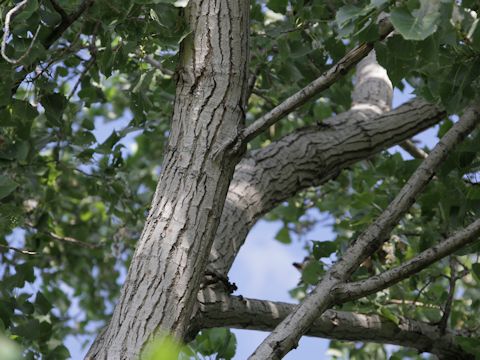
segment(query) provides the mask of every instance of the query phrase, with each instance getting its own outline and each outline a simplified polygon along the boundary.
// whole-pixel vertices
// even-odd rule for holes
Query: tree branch
[[[302,89],[283,101],[283,102],[255,121],[243,130],[237,138],[232,139],[222,147],[219,151],[223,150],[227,148],[239,149],[266,129],[302,105],[321,92],[327,89],[350,70],[362,59],[368,55],[373,48],[374,43],[362,43],[347,53],[338,63],[333,66],[321,76]],[[384,39],[394,28],[386,18],[384,22],[380,28],[380,39]]]
[[[50,2],[55,11],[59,14],[64,21],[68,21],[69,16],[66,12],[60,5],[57,1],[58,0],[50,0]]]
[[[397,345],[416,349],[420,352],[429,352],[445,359],[473,359],[473,355],[465,352],[456,344],[452,333],[441,334],[438,327],[422,322],[404,318],[397,324],[378,315],[367,315],[341,311],[328,310],[316,319],[306,335],[338,340],[372,342]],[[265,301],[234,296],[229,296],[219,291],[208,290],[210,291],[204,292],[200,301],[201,323],[203,328],[221,327],[225,326],[233,328],[269,331],[273,329],[294,310],[297,305],[280,302]]]
[[[302,189],[312,186],[318,186],[335,177],[342,170],[356,162],[372,156],[380,151],[405,140],[439,122],[445,114],[443,110],[436,106],[420,100],[413,100],[386,114],[378,116],[380,110],[376,107],[368,107],[356,108],[323,121],[322,126],[304,128],[292,133],[262,149],[253,151],[238,164],[229,190],[210,258],[210,268],[222,273],[227,274],[250,229],[261,216]]]
[[[66,30],[86,11],[92,6],[95,0],[84,0],[79,6],[75,12],[70,15],[66,17],[62,16],[62,20],[60,23],[49,35],[42,43],[45,49],[48,49],[55,41],[59,39]],[[16,74],[17,78],[11,90],[12,97],[16,92],[21,84],[29,73],[34,70],[37,64],[34,63],[24,68]]]
[[[480,233],[480,218],[465,228],[457,232],[453,235],[421,253],[397,267],[389,270],[365,280],[340,285],[334,288],[332,292],[336,303],[342,303],[355,300],[377,292],[387,288],[419,272],[435,262],[478,240]]]
[[[1,244],[0,243],[0,248],[7,250],[11,250],[21,254],[24,255],[37,255],[37,253],[33,251],[14,247]]]
[[[414,158],[417,159],[426,159],[429,155],[424,151],[416,146],[411,140],[406,140],[399,145]]]
[[[334,301],[331,291],[334,287],[346,281],[362,262],[380,246],[393,228],[414,202],[416,197],[421,193],[432,177],[437,169],[453,148],[457,144],[475,128],[480,118],[480,105],[476,104],[467,108],[463,116],[445,135],[438,143],[430,154],[416,170],[396,197],[376,220],[359,237],[347,250],[342,257],[328,272],[312,292],[259,346],[249,359],[279,359],[295,347],[299,339],[308,329],[316,318],[326,310]]]
[[[174,72],[169,69],[165,68],[160,62],[156,60],[152,57],[148,55],[142,57],[144,61],[163,73],[164,74],[169,76],[173,76],[174,74]]]

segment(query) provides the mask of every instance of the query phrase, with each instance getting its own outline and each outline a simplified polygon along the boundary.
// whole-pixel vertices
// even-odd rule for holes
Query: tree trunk
[[[132,359],[137,358],[146,342],[164,330],[181,339],[185,336],[218,224],[229,184],[238,159],[226,152],[218,151],[227,139],[234,138],[243,126],[247,83],[246,78],[248,54],[249,4],[247,0],[234,1],[222,0],[191,0],[185,12],[192,32],[182,43],[175,104],[168,149],[166,153],[159,182],[143,232],[137,246],[120,298],[108,327],[96,340],[86,357],[93,359]]]

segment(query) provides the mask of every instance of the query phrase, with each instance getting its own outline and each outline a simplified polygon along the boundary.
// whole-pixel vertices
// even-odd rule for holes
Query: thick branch
[[[331,339],[342,340],[372,342],[397,345],[416,349],[420,352],[429,352],[443,359],[473,359],[473,355],[465,352],[455,342],[452,333],[441,334],[437,326],[433,326],[426,323],[405,318],[400,318],[400,322],[396,324],[378,315],[367,315],[340,311],[328,310],[316,319],[306,335]],[[205,298],[201,299],[200,308],[203,328],[222,327],[268,331],[273,329],[294,310],[297,305],[280,302],[264,301],[231,296],[210,290],[203,293]]]
[[[299,339],[309,328],[315,319],[325,311],[333,303],[334,299],[331,292],[334,287],[346,281],[349,277],[367,257],[377,250],[393,228],[414,202],[416,197],[420,194],[433,176],[436,170],[452,149],[457,144],[475,128],[480,118],[480,105],[475,104],[467,109],[461,118],[445,135],[438,143],[430,154],[417,169],[395,198],[376,220],[373,224],[369,226],[347,250],[342,257],[327,273],[314,290],[260,345],[250,359],[280,359],[296,345]]]
[[[226,275],[231,266],[250,229],[261,216],[302,189],[324,183],[335,176],[343,169],[358,161],[362,160],[411,137],[443,119],[444,112],[436,106],[417,99],[401,106],[392,112],[378,116],[378,107],[356,106],[351,110],[324,121],[321,126],[301,129],[262,149],[253,152],[237,165],[234,177],[230,185],[220,224],[210,258],[211,268]]]
[[[334,289],[333,293],[336,303],[342,303],[348,301],[352,301],[374,293],[389,287],[417,273],[437,261],[453,253],[459,249],[478,240],[480,233],[480,218],[464,229],[457,232],[452,236],[442,241],[438,244],[422,252],[416,256],[397,267],[365,280],[341,285]]]

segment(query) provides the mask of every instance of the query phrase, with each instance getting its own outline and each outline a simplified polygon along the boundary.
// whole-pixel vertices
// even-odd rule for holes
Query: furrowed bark
[[[250,229],[258,219],[283,201],[310,186],[318,186],[333,178],[344,168],[412,136],[441,120],[445,113],[438,107],[419,101],[402,106],[390,114],[378,117],[390,109],[393,91],[392,85],[385,69],[377,63],[374,50],[369,55],[359,62],[356,69],[356,79],[352,96],[352,108],[348,111],[322,121],[322,126],[300,129],[263,149],[250,153],[237,167],[229,191],[210,259],[209,268],[219,273],[227,274]]]
[[[473,355],[465,352],[456,344],[452,333],[441,334],[437,326],[430,325],[426,323],[405,318],[399,318],[400,322],[397,324],[378,315],[367,315],[341,311],[328,310],[315,320],[306,335],[316,337],[339,340],[372,342],[397,345],[415,349],[421,353],[426,351],[444,359],[473,359]],[[204,328],[222,327],[226,326],[232,328],[271,331],[294,310],[297,305],[280,302],[250,299],[228,295],[219,291],[209,290],[201,300],[200,311],[202,315],[202,324]]]
[[[223,141],[236,135],[242,128],[244,119],[243,102],[247,88],[246,74],[248,56],[249,2],[245,0],[232,2],[228,0],[190,0],[186,13],[192,32],[182,43],[180,65],[169,146],[165,155],[161,175],[144,229],[136,248],[120,298],[108,327],[97,339],[87,355],[87,359],[136,359],[147,341],[160,334],[167,332],[180,339],[185,336],[195,303],[228,188],[237,160],[222,152],[215,151]]]
[[[445,135],[438,143],[430,154],[417,169],[396,197],[373,224],[369,226],[347,250],[339,261],[335,263],[316,287],[292,313],[279,324],[275,330],[266,338],[249,359],[279,359],[295,347],[299,339],[310,327],[316,318],[322,314],[335,301],[331,290],[336,286],[346,281],[362,262],[378,248],[403,215],[409,208],[434,175],[435,171],[453,148],[457,144],[475,128],[480,119],[480,105],[475,104],[467,109],[461,118]]]
[[[229,270],[250,229],[260,217],[290,197],[307,187],[320,185],[333,178],[343,169],[405,140],[439,122],[445,115],[444,111],[436,106],[420,100],[416,100],[405,104],[387,114],[378,116],[378,109],[368,108],[358,104],[354,109],[327,120],[320,126],[301,129],[262,149],[253,152],[238,164],[228,193],[220,224],[210,258],[210,268],[226,275]]]

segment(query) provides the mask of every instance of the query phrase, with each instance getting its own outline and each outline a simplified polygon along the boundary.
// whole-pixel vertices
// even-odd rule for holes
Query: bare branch
[[[452,333],[440,334],[438,327],[422,322],[400,317],[398,325],[378,315],[367,315],[341,311],[328,310],[316,319],[307,333],[310,336],[339,340],[373,342],[397,345],[416,349],[420,352],[429,352],[442,358],[459,359],[471,359],[472,355],[465,352],[456,344]],[[297,305],[280,302],[265,301],[227,295],[218,291],[211,290],[203,293],[200,302],[201,322],[202,328],[225,326],[233,328],[269,331],[273,329],[294,310]]]
[[[174,72],[164,67],[161,63],[150,56],[147,55],[143,57],[143,59],[144,61],[163,73],[164,74],[169,76],[173,76],[174,74]]]
[[[42,233],[56,240],[67,243],[75,245],[86,248],[93,249],[98,248],[101,246],[99,244],[95,244],[87,243],[83,241],[73,238],[74,237],[64,236],[58,235],[50,231],[39,231]],[[30,223],[25,223],[28,227],[38,231],[34,225]]]
[[[62,20],[60,23],[41,44],[47,49],[57,40],[61,37],[66,30],[86,11],[92,6],[95,0],[84,0],[79,6],[75,12],[70,15],[66,18],[62,18]],[[13,86],[11,90],[11,94],[14,95],[21,84],[29,73],[34,70],[37,64],[35,63],[23,68],[17,75],[17,79]]]
[[[426,159],[429,155],[424,151],[416,146],[411,140],[406,140],[399,145],[414,158],[417,159]]]
[[[416,197],[420,194],[433,176],[436,170],[452,149],[457,144],[475,128],[480,119],[480,104],[475,104],[467,108],[461,119],[445,134],[430,154],[417,169],[394,199],[373,224],[369,226],[347,250],[342,257],[327,273],[313,291],[260,345],[250,359],[279,359],[296,346],[299,339],[308,329],[316,318],[326,310],[333,303],[334,299],[331,292],[334,287],[346,281],[349,277],[367,257],[373,253],[385,240],[392,229],[414,202]]]
[[[27,4],[28,0],[23,0],[17,4],[17,5],[7,12],[5,19],[5,23],[3,36],[1,44],[1,54],[4,59],[8,62],[15,65],[19,63],[28,56],[35,42],[40,30],[41,25],[38,26],[36,31],[29,46],[23,55],[16,59],[13,59],[7,56],[6,51],[7,42],[10,35],[10,24],[11,18],[15,16],[17,12],[18,12]]]
[[[7,249],[5,250],[10,250],[14,251],[23,255],[37,255],[37,253],[33,251],[29,250],[16,248],[17,247],[8,246],[1,244],[0,243],[0,248]]]
[[[435,262],[478,240],[480,233],[480,218],[465,228],[457,232],[453,235],[421,253],[397,267],[389,270],[365,280],[340,285],[332,290],[336,302],[341,303],[358,299],[382,290],[391,286],[419,272]]]
[[[58,0],[50,0],[50,2],[55,11],[61,15],[62,20],[67,21],[68,21],[69,17],[69,16],[66,12],[60,5],[57,1]]]
[[[58,235],[52,232],[46,232],[47,235],[56,240],[58,240],[62,242],[68,243],[82,247],[90,249],[94,249],[99,247],[99,245],[97,244],[93,244],[87,243],[71,237]]]
[[[55,41],[59,39],[66,30],[86,11],[92,6],[95,0],[84,0],[79,6],[76,11],[71,14],[66,18],[62,19],[60,23],[52,32],[46,39],[43,44],[45,48],[49,48]]]
[[[450,315],[455,294],[455,287],[457,279],[456,262],[454,257],[450,257],[450,268],[449,287],[449,291],[445,306],[443,310],[443,315],[439,322],[438,326],[440,330],[441,334],[445,334],[447,329],[448,321]]]

